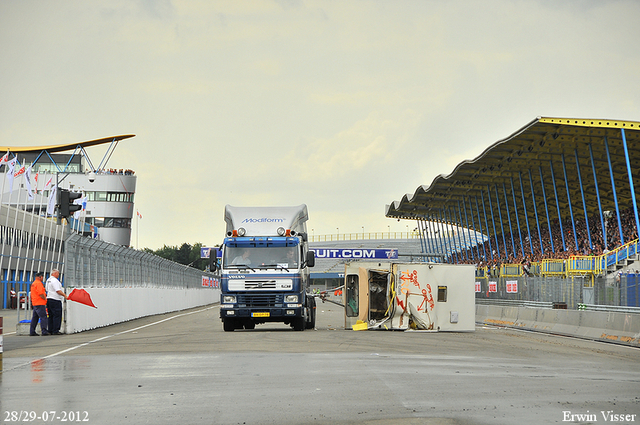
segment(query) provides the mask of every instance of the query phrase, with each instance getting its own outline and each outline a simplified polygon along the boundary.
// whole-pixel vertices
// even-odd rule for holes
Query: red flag
[[[93,303],[90,296],[88,292],[83,289],[73,289],[71,293],[68,295],[68,299],[92,307],[97,308]]]

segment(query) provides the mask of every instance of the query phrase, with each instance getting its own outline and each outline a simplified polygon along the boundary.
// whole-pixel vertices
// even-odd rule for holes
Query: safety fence
[[[613,271],[616,265],[626,265],[628,260],[638,261],[639,246],[639,240],[634,240],[608,253],[597,256],[572,256],[567,259],[545,259],[539,262],[527,264],[502,264],[490,267],[486,266],[477,267],[476,278],[503,277],[540,276],[548,277],[553,276],[566,278],[573,276],[603,276]]]
[[[490,300],[498,304],[501,300],[527,302],[550,303],[554,308],[567,309],[579,309],[582,304],[588,305],[634,307],[640,307],[640,274],[622,274],[614,278],[595,278],[576,276],[565,278],[555,276],[543,277],[531,277],[527,276],[513,277],[490,277],[486,279],[476,279],[475,286],[476,300]]]
[[[76,288],[123,288],[142,287],[165,288],[196,288],[213,285],[217,287],[217,279],[216,275],[170,261],[146,252],[93,239],[73,234],[66,240],[65,259],[63,274],[65,285]]]

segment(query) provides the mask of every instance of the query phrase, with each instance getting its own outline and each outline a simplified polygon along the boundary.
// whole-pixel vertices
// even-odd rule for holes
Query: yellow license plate
[[[252,317],[270,317],[270,313],[268,312],[254,312],[253,314],[252,312]]]

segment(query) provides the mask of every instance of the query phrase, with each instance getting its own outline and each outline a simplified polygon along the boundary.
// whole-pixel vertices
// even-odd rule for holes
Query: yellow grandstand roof
[[[14,153],[38,153],[43,151],[47,151],[51,153],[61,152],[73,150],[79,147],[87,147],[99,145],[134,137],[135,135],[129,134],[131,135],[124,135],[114,136],[82,142],[45,146],[31,147],[0,147],[0,152],[10,151]]]
[[[485,197],[485,206],[489,209],[489,193],[495,211],[499,205],[504,214],[507,206],[513,220],[514,206],[519,215],[520,227],[524,226],[524,212],[526,207],[528,219],[535,220],[533,200],[540,220],[546,222],[545,203],[553,213],[551,219],[557,216],[558,203],[563,220],[569,216],[571,204],[575,218],[584,218],[585,209],[588,216],[599,213],[597,197],[599,193],[603,210],[615,210],[615,204],[612,178],[616,186],[615,197],[620,208],[629,208],[632,204],[628,170],[622,138],[623,128],[633,176],[634,193],[639,191],[640,181],[640,122],[615,120],[593,119],[545,118],[539,117],[510,136],[491,145],[475,159],[461,162],[449,175],[438,175],[429,186],[419,186],[413,194],[407,194],[386,207],[385,215],[392,218],[437,220],[446,209],[460,212],[449,214],[447,221],[466,224],[463,211],[476,214],[475,198]],[[508,217],[503,215],[502,220],[506,226]]]

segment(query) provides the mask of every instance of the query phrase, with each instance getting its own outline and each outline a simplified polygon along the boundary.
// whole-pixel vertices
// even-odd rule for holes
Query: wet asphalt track
[[[359,332],[344,330],[341,308],[332,304],[318,304],[317,329],[297,333],[280,324],[258,325],[254,331],[223,332],[216,305],[147,318],[78,334],[53,337],[4,336],[4,370],[0,377],[0,400],[3,423],[15,423],[16,414],[39,418],[28,423],[45,423],[138,424],[502,424],[583,423],[568,415],[596,415],[598,424],[604,422],[601,411],[624,415],[636,415],[633,421],[621,423],[640,423],[640,350],[616,345],[496,328],[478,328],[475,333]]]

